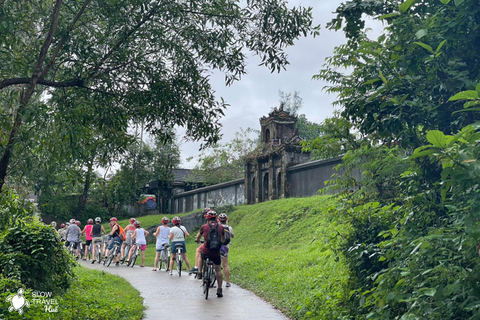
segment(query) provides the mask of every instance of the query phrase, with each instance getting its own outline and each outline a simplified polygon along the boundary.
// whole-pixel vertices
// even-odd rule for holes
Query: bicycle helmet
[[[90,218],[87,220],[87,224],[93,224],[93,220],[94,219]]]
[[[141,224],[140,221],[136,220],[134,222],[134,226],[136,227],[140,227]]]
[[[228,218],[228,217],[225,213],[221,213],[218,218],[219,218],[219,221],[222,222],[226,222]]]
[[[65,226],[65,224],[63,223],[59,226],[62,228],[66,227]]]
[[[130,218],[130,221],[129,219],[130,224],[135,224],[133,223],[137,220],[134,218]]]
[[[56,222],[54,221],[53,220],[50,224],[51,226],[56,227]]]
[[[167,217],[163,217],[161,221],[162,221],[162,223],[166,224],[167,222],[168,224],[169,220]]]
[[[111,221],[117,222],[118,221],[116,217],[112,217],[111,219],[110,217],[110,222],[113,222]]]
[[[206,216],[207,219],[212,219],[217,218],[217,214],[216,212],[211,210],[211,211],[208,212]]]
[[[81,222],[78,220],[76,220],[75,223],[78,227],[79,226],[81,225]]]
[[[71,218],[73,219],[70,219],[69,223],[72,224],[74,224],[75,223],[75,219]]]
[[[209,208],[205,208],[202,210],[202,214],[205,214],[209,212],[210,211],[212,210]]]
[[[68,221],[66,224],[66,227],[69,227],[71,225]]]
[[[172,220],[173,224],[176,225],[180,224],[181,222],[181,221],[180,217],[174,217]]]
[[[100,217],[96,217],[95,220],[95,222],[101,222],[101,218]]]

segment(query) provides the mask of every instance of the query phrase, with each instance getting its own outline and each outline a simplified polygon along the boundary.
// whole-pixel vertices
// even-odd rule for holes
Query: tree
[[[335,49],[335,55],[328,59],[325,67],[317,77],[330,82],[329,91],[338,94],[337,104],[342,107],[342,116],[348,120],[364,134],[368,134],[387,143],[397,143],[405,147],[416,147],[424,143],[424,131],[437,129],[452,133],[456,132],[466,125],[480,119],[479,112],[455,112],[462,109],[462,104],[448,99],[457,92],[474,88],[480,73],[480,67],[476,53],[480,48],[480,22],[478,18],[480,9],[476,1],[397,1],[391,0],[385,1],[347,1],[337,9],[338,16],[330,23],[330,28],[339,29],[345,22],[345,31],[348,38],[348,43]],[[365,16],[377,17],[386,23],[386,33],[375,40],[368,39],[362,30]],[[339,71],[344,67],[346,72]]]
[[[219,2],[199,1],[174,1],[156,0],[148,2],[137,0],[122,1],[104,0],[19,2],[12,0],[2,0],[0,8],[0,90],[2,97],[8,96],[9,106],[12,116],[10,126],[3,132],[0,159],[0,185],[4,184],[18,135],[27,120],[26,115],[34,109],[33,100],[76,101],[89,102],[91,115],[108,117],[113,114],[137,122],[144,122],[146,130],[165,139],[162,128],[177,125],[187,128],[187,136],[194,140],[203,140],[207,146],[218,141],[220,127],[219,120],[227,104],[216,100],[208,79],[207,69],[218,69],[225,73],[227,85],[245,75],[246,50],[260,56],[264,65],[272,71],[279,71],[289,63],[283,50],[301,36],[318,33],[318,28],[312,25],[311,10],[301,7],[288,9],[283,0],[261,1],[223,1]],[[107,121],[105,125],[115,130],[127,130]]]
[[[280,104],[283,105],[285,111],[289,112],[292,115],[297,116],[296,128],[298,132],[298,134],[302,140],[312,140],[318,137],[320,133],[320,128],[318,124],[312,122],[307,120],[306,116],[303,114],[298,115],[298,112],[301,107],[303,107],[303,100],[300,96],[299,92],[294,90],[293,94],[291,93],[286,93],[280,90],[279,92],[280,100]]]
[[[245,164],[243,158],[255,149],[259,144],[260,139],[252,139],[252,134],[258,137],[259,132],[250,128],[244,129],[240,128],[240,132],[237,132],[233,140],[223,145],[219,144],[215,145],[209,152],[203,151],[197,158],[198,163],[195,167],[190,177],[190,182],[196,182],[201,181],[208,185],[216,184],[242,178],[244,177],[244,168]],[[186,160],[191,161],[193,157]]]

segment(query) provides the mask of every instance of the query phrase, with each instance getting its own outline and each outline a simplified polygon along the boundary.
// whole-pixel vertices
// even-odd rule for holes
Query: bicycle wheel
[[[208,296],[211,283],[210,274],[208,270],[208,266],[205,268],[204,266],[203,279],[203,285],[204,289],[205,299],[208,299]],[[206,264],[206,261],[203,262]]]
[[[132,269],[135,264],[137,258],[137,254],[138,255],[136,251],[135,251],[132,256],[130,260],[130,267],[132,267]]]
[[[97,243],[96,247],[95,258],[98,262],[99,264],[101,260],[101,254],[100,247]]]
[[[177,272],[181,278],[182,264],[181,254],[177,252],[176,261]]]
[[[107,266],[105,267],[109,267],[112,261],[114,256],[113,251],[111,251],[108,256],[104,264],[105,265]]]

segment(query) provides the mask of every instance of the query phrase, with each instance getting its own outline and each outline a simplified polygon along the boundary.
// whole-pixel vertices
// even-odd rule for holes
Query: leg
[[[170,270],[173,270],[173,266],[176,256],[176,254],[175,253],[171,253],[170,268]]]
[[[221,266],[221,264],[217,265],[215,265],[216,276],[218,284],[217,291],[217,297],[222,297],[223,295],[222,291],[223,277]]]
[[[190,265],[187,255],[184,253],[182,253],[182,257],[185,262],[187,266],[187,270],[190,270]]]
[[[142,261],[141,265],[143,268],[145,261],[145,251],[147,250],[141,250],[142,252]]]
[[[154,269],[156,272],[156,268],[157,269],[160,256],[161,252],[156,252],[154,263]]]
[[[230,271],[228,264],[228,256],[224,257],[222,257],[222,262],[224,270],[225,276],[225,280],[227,284],[228,287],[229,283]]]

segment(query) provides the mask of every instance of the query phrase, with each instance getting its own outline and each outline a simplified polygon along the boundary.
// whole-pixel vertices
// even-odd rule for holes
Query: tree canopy
[[[318,30],[312,23],[311,9],[302,7],[288,8],[285,0],[267,1],[172,1],[166,0],[142,1],[86,0],[26,1],[2,0],[0,8],[0,93],[2,104],[2,135],[0,147],[0,186],[4,182],[10,160],[28,114],[34,113],[38,105],[35,101],[58,104],[67,110],[80,101],[89,105],[85,111],[91,116],[101,119],[104,126],[113,132],[127,130],[128,121],[144,122],[146,130],[165,139],[169,137],[162,128],[178,125],[186,128],[188,137],[194,140],[203,140],[206,145],[218,142],[220,126],[219,120],[226,106],[225,102],[216,98],[209,83],[208,70],[215,69],[224,71],[227,85],[239,79],[245,72],[247,51],[260,56],[263,65],[272,71],[281,71],[288,63],[284,48],[294,44],[295,39],[308,34],[317,34]],[[78,118],[86,116],[82,112]]]

